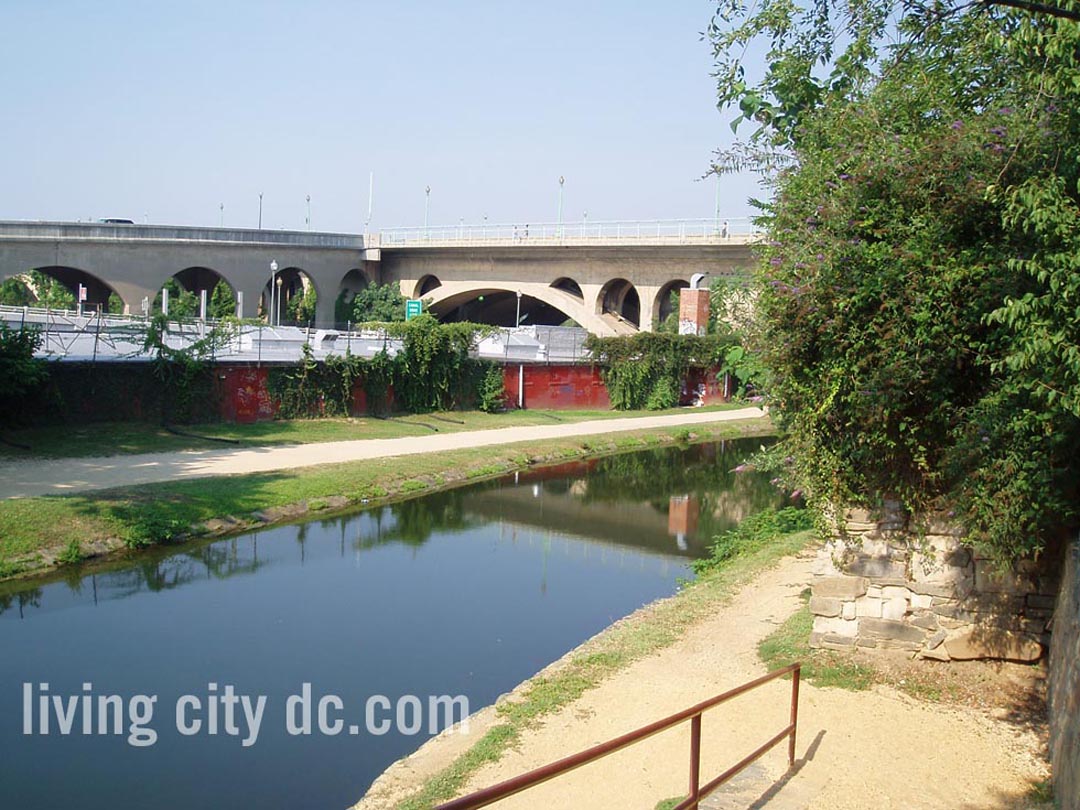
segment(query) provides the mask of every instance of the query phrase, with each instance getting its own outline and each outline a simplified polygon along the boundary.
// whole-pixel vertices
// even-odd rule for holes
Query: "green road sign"
[[[406,302],[406,320],[410,320],[415,317],[418,317],[422,312],[422,301],[419,299],[408,299]]]

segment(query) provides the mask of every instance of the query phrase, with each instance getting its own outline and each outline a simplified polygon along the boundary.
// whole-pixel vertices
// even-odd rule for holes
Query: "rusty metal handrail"
[[[794,765],[801,663],[796,663],[769,673],[663,719],[585,750],[461,798],[439,805],[435,810],[476,810],[530,788],[611,754],[690,719],[691,723],[690,750],[689,795],[672,810],[697,810],[699,801],[737,774],[787,737],[789,768]],[[701,715],[707,710],[788,673],[792,674],[790,721],[786,727],[735,765],[704,785],[700,785]]]

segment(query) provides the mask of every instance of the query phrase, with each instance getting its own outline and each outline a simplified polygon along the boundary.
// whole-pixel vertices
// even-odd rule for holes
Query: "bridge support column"
[[[242,293],[242,307],[239,312],[239,317],[244,318],[256,318],[260,316],[259,309],[261,297],[267,280],[263,278],[257,286],[254,285],[237,288],[237,293]]]
[[[335,304],[336,290],[332,296],[330,289],[319,294],[316,301],[315,324],[316,328],[335,328]]]

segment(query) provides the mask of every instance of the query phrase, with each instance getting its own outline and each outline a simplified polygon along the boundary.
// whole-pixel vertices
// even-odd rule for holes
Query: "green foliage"
[[[28,328],[13,330],[0,321],[0,426],[9,427],[25,420],[30,414],[34,398],[48,377],[48,368],[46,362],[35,358],[34,353],[41,344],[40,331]]]
[[[603,366],[601,374],[609,393],[613,408],[620,410],[643,409],[655,410],[673,407],[678,404],[680,388],[687,371],[693,366],[710,368],[718,365],[736,339],[730,335],[692,336],[641,332],[630,336],[606,337],[588,336],[585,347]]]
[[[399,286],[395,283],[380,284],[374,283],[366,286],[356,293],[348,303],[347,316],[339,320],[350,320],[354,323],[380,323],[401,322],[405,320],[405,306],[406,298],[401,294]]]
[[[506,406],[506,394],[504,372],[502,365],[490,362],[485,364],[486,368],[481,379],[478,392],[477,405],[483,412],[492,413],[503,410]]]
[[[743,112],[763,124],[758,143],[786,151],[790,167],[773,176],[775,195],[760,221],[767,231],[757,283],[757,323],[753,348],[769,370],[765,383],[791,459],[790,479],[820,504],[872,504],[884,496],[895,496],[913,513],[947,510],[970,530],[972,541],[1003,559],[1038,551],[1049,534],[1076,517],[1080,424],[1076,393],[1080,375],[1080,264],[1080,199],[1079,32],[1075,23],[994,8],[926,18],[902,5],[901,33],[919,33],[897,50],[874,51],[891,3],[860,3],[852,8],[852,42],[825,73],[819,64],[832,58],[827,8],[803,9],[772,1],[745,19],[736,36],[765,36],[774,48],[763,83],[721,91],[725,104],[742,95]],[[740,41],[731,30],[714,41],[727,44]]]
[[[813,527],[813,514],[804,508],[786,507],[781,509],[771,508],[756,512],[742,521],[734,528],[714,537],[708,557],[693,561],[694,572],[700,575],[716,569],[734,558],[759,550],[780,536],[808,530]]]
[[[285,322],[297,325],[310,325],[314,322],[317,303],[317,294],[314,285],[308,285],[287,301],[285,308]]]
[[[867,666],[852,660],[850,656],[835,652],[811,649],[809,642],[813,624],[813,617],[808,608],[809,588],[802,594],[803,605],[773,632],[758,644],[758,655],[769,670],[779,669],[797,662],[803,663],[800,674],[801,679],[818,687],[831,687],[859,691],[869,689],[877,679],[874,670]]]
[[[186,524],[181,520],[158,513],[148,509],[144,514],[140,514],[129,518],[126,531],[123,539],[126,545],[132,549],[144,548],[149,546],[167,543],[186,530]]]
[[[367,360],[350,355],[329,357],[325,362],[316,362],[309,346],[304,345],[302,358],[296,366],[273,368],[269,374],[270,394],[280,402],[279,417],[286,418],[352,415],[353,407],[353,389],[361,383],[367,396],[369,411],[378,412],[386,410],[388,392],[393,389],[396,402],[406,410],[415,413],[452,409],[479,399],[481,406],[502,407],[491,365],[468,357],[480,333],[489,328],[466,323],[440,324],[428,314],[410,322],[397,324],[388,333],[403,338],[403,350],[392,359],[385,351]],[[501,386],[501,366],[496,368]]]
[[[30,289],[22,278],[16,276],[4,280],[0,287],[0,305],[21,307],[34,305],[37,301]]]
[[[168,337],[174,325],[170,307],[170,315],[159,312],[148,319],[144,328],[142,353],[151,355],[153,372],[163,388],[161,399],[161,414],[163,423],[192,421],[205,412],[206,404],[215,400],[215,390],[211,365],[215,352],[234,337],[231,324],[219,324],[207,330],[204,336],[187,344],[184,348],[178,349],[169,346]]]
[[[32,270],[29,274],[31,286],[36,292],[37,306],[53,309],[75,310],[77,306],[76,296],[69,288],[57,280],[37,270]]]
[[[169,308],[168,317],[176,320],[189,319],[199,316],[199,300],[194,293],[184,289],[175,278],[169,278],[158,292],[152,302],[150,316],[155,317],[161,315],[164,296],[163,291],[168,290]]]
[[[81,545],[77,539],[72,538],[62,552],[57,557],[58,561],[65,564],[75,564],[79,562],[83,559],[83,554],[81,549]]]
[[[208,317],[217,320],[232,318],[236,317],[236,303],[235,294],[231,286],[224,281],[219,281],[214,287],[208,303]]]
[[[398,357],[398,368],[394,386],[395,396],[406,410],[416,413],[451,409],[467,397],[473,396],[481,377],[482,365],[468,357],[481,335],[495,329],[467,322],[441,324],[428,313],[397,326],[394,331],[404,338],[403,350]]]

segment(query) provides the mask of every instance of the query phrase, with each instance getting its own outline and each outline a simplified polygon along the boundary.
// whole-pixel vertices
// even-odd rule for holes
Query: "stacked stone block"
[[[1047,623],[1052,613],[1057,583],[1053,574],[1030,561],[1023,561],[1010,572],[1001,573],[992,561],[977,554],[962,542],[962,530],[944,520],[931,520],[918,531],[896,503],[886,503],[877,514],[858,509],[849,511],[838,523],[837,535],[820,551],[809,605],[814,618],[811,646],[831,649],[870,648],[898,649],[938,660],[1002,659],[1018,661],[1038,661],[1048,640]]]

